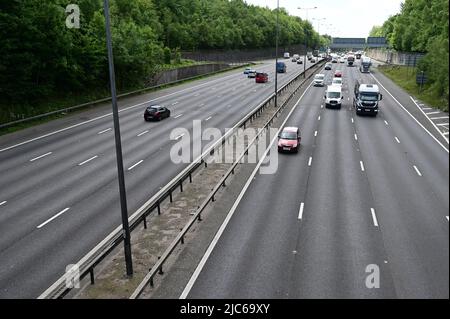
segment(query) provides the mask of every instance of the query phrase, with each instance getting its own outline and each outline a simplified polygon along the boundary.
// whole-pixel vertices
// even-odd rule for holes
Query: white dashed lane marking
[[[39,229],[41,228],[55,219],[69,210],[71,208],[66,208],[60,212],[49,219],[43,223],[36,227]]]
[[[52,154],[52,152],[48,152],[48,153],[41,155],[30,160],[30,162],[33,162],[40,159]]]

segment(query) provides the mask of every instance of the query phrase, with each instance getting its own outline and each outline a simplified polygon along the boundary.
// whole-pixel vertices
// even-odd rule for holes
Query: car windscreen
[[[297,134],[294,132],[282,132],[281,134],[281,138],[283,139],[292,140],[296,140],[297,138]]]
[[[360,99],[363,101],[378,101],[378,93],[374,93],[360,92]]]
[[[157,108],[153,107],[148,107],[147,110],[149,113],[155,113],[159,110]]]
[[[324,79],[324,75],[316,75],[315,78],[317,80],[323,80]]]
[[[338,79],[335,79],[331,82],[334,84],[342,84],[342,80]]]
[[[328,98],[340,98],[340,95],[342,95],[338,92],[328,92],[327,94]]]

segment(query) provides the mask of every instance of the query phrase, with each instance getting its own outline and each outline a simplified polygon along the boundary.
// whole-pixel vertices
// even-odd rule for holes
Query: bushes
[[[109,90],[103,0],[76,0],[81,12],[80,29],[69,29],[65,27],[67,0],[9,0],[0,2],[0,122],[6,122],[48,111],[49,101],[59,102],[67,96],[94,96]],[[162,64],[181,63],[180,49],[237,49],[267,47],[275,44],[275,30],[276,10],[248,5],[242,0],[110,0],[111,21],[117,88],[121,91],[141,86],[147,78],[160,69]],[[280,45],[303,43],[307,40],[310,46],[317,46],[327,40],[319,37],[310,24],[297,17],[289,16],[285,10],[280,10]]]
[[[413,52],[426,52],[425,56],[420,62],[418,66],[419,71],[423,71],[427,74],[428,82],[426,88],[426,93],[432,96],[436,99],[442,101],[442,106],[448,110],[449,100],[449,46],[448,35],[449,19],[448,10],[449,4],[448,0],[405,0],[404,4],[402,4],[400,13],[391,17],[385,22],[381,28],[374,27],[373,32],[379,35],[384,36],[388,39],[391,46],[398,51]]]

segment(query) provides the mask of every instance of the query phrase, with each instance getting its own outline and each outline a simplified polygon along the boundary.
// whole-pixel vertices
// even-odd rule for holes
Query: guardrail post
[[[172,203],[173,202],[172,191],[169,191],[170,202]]]
[[[192,182],[192,174],[189,174],[189,180],[191,184]]]
[[[90,277],[91,285],[94,285],[95,283],[94,273],[94,269],[92,268],[91,267],[89,271],[90,273]]]
[[[144,229],[147,229],[147,223],[145,214],[144,213],[143,219],[144,225]]]
[[[180,180],[180,191],[183,192],[183,182],[184,181]]]
[[[161,211],[159,199],[157,203],[158,215],[161,215]]]
[[[184,235],[182,235],[181,238],[181,244],[184,244]],[[182,231],[182,228],[179,230]]]

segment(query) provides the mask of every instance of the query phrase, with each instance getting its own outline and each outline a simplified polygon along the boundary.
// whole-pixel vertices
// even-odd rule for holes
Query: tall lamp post
[[[276,54],[275,73],[275,108],[277,108],[278,104],[277,105],[277,100],[278,82],[277,84],[278,74],[277,68],[278,62],[278,50],[279,32],[279,0],[277,0],[277,11],[276,30]]]
[[[106,26],[106,35],[108,55],[109,69],[110,82],[112,101],[113,115],[115,136],[116,154],[118,173],[119,187],[123,233],[125,258],[126,264],[126,273],[130,278],[133,274],[132,258],[131,251],[130,232],[128,220],[128,216],[125,184],[123,164],[121,142],[120,126],[119,121],[117,101],[116,90],[114,65],[112,45],[110,25],[109,6],[109,0],[104,0],[104,10]]]
[[[304,70],[303,75],[305,79],[306,77],[306,63],[307,45],[307,36],[305,32],[305,51],[306,49],[304,56]],[[305,10],[306,12],[306,21],[308,21],[308,11],[310,10],[317,9],[316,5],[315,7],[306,8],[298,7],[297,9],[301,10]]]
[[[319,21],[323,21],[327,19],[325,18],[314,18],[312,19],[317,21],[317,31],[320,36],[320,26],[321,22]]]

